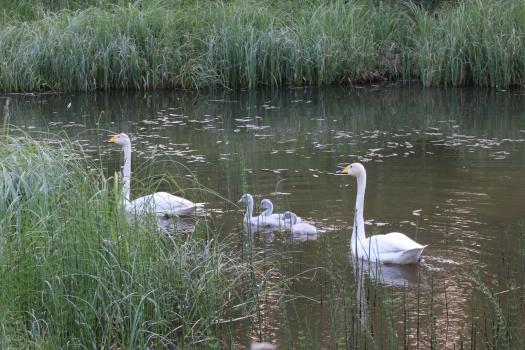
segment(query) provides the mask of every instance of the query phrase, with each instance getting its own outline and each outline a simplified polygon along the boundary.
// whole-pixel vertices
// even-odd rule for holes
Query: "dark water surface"
[[[520,223],[525,217],[525,93],[521,91],[463,90],[442,90],[387,86],[358,89],[307,89],[247,92],[190,93],[186,92],[67,94],[28,96],[12,96],[11,123],[32,131],[65,132],[85,147],[102,155],[100,160],[110,175],[119,167],[120,153],[104,143],[110,131],[130,133],[134,147],[132,196],[141,193],[140,181],[147,178],[150,187],[155,175],[168,173],[181,176],[180,185],[184,188],[194,187],[185,166],[194,173],[202,184],[234,203],[245,192],[253,193],[257,205],[263,197],[273,199],[276,211],[291,210],[318,227],[318,237],[290,237],[289,233],[262,234],[254,240],[258,248],[282,253],[280,275],[273,277],[313,276],[310,268],[335,264],[343,277],[352,280],[352,262],[348,255],[356,187],[355,178],[333,175],[343,163],[361,161],[367,167],[368,179],[364,210],[367,234],[400,231],[428,246],[420,266],[404,268],[385,266],[380,277],[370,272],[395,299],[404,298],[409,310],[394,307],[395,322],[402,329],[403,314],[413,321],[407,326],[408,341],[400,335],[399,341],[425,348],[430,342],[433,319],[439,346],[448,348],[457,347],[461,339],[469,339],[470,317],[484,310],[472,298],[475,285],[470,277],[472,268],[478,270],[483,281],[497,292],[507,290],[507,277],[519,269]],[[291,286],[299,298],[284,309],[271,300],[260,314],[260,327],[255,330],[240,324],[234,341],[248,344],[251,338],[288,344],[283,333],[290,331],[292,340],[305,336],[314,348],[335,348],[334,335],[340,335],[346,318],[337,312],[337,302],[329,303],[325,278],[299,280]],[[214,222],[224,235],[241,232],[242,213],[232,204],[218,197],[189,190],[184,195],[196,201],[206,201]]]

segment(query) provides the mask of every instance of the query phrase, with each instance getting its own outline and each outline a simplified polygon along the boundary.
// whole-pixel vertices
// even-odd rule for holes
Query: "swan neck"
[[[262,213],[263,215],[268,216],[272,214],[273,212],[273,204],[271,203],[267,203],[267,207],[268,206]]]
[[[132,145],[128,144],[123,146],[124,156],[124,163],[122,168],[123,182],[124,185],[123,192],[125,200],[128,201],[130,200],[130,189],[131,167],[131,146]]]
[[[355,246],[356,240],[363,241],[366,239],[364,224],[364,218],[363,214],[364,206],[364,200],[366,185],[366,174],[362,174],[357,180],[357,192],[355,208],[355,213],[353,230],[352,237],[352,246]]]
[[[247,220],[251,219],[251,218],[253,214],[253,208],[254,204],[253,199],[250,195],[247,200],[247,207],[245,215],[245,217]]]

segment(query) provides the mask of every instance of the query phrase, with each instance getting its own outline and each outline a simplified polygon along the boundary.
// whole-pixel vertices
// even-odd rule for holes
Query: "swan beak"
[[[348,165],[339,173],[344,174],[349,174],[350,169],[350,165]]]
[[[118,135],[114,135],[106,142],[110,143],[114,143],[117,142],[118,138]]]

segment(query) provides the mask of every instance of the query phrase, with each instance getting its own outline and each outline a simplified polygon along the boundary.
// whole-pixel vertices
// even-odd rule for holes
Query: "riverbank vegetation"
[[[77,159],[81,155],[69,141],[38,142],[25,136],[2,139],[0,174],[0,347],[4,349],[111,348],[134,349],[157,348],[192,348],[203,343],[220,348],[232,318],[251,319],[267,289],[260,259],[256,255],[241,249],[216,236],[205,222],[198,219],[194,233],[184,235],[169,235],[157,226],[154,220],[127,220],[120,203],[119,186],[114,186],[92,162]]]
[[[420,4],[435,2],[313,0],[300,2],[236,0],[226,1],[123,0],[105,1],[100,0],[49,2],[42,0],[36,3],[20,0],[6,5],[1,18],[0,41],[0,91],[22,91],[51,90],[64,91],[105,89],[211,88],[215,87],[250,88],[261,86],[293,86],[367,83],[386,80],[417,80],[426,86],[457,86],[470,85],[500,87],[525,84],[525,5],[524,1],[475,0],[436,2],[439,6],[424,6]]]

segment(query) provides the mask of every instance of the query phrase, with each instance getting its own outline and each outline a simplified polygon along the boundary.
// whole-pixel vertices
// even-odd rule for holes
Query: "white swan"
[[[194,212],[198,205],[184,198],[178,197],[166,192],[159,192],[144,196],[130,202],[130,187],[131,165],[131,142],[129,136],[123,133],[111,136],[111,138],[107,141],[121,146],[124,152],[124,162],[122,172],[124,187],[124,194],[123,192],[125,207],[126,211],[131,214],[153,213],[159,216],[174,216],[188,214]]]
[[[282,213],[273,213],[273,204],[271,200],[269,199],[263,199],[260,204],[261,209],[265,209],[260,215],[270,222],[273,226],[277,227],[281,227],[285,225],[286,224]],[[297,223],[301,222],[302,220],[300,217],[296,216],[296,219]]]
[[[273,213],[273,203],[268,199],[262,199],[260,203],[260,208],[265,209],[259,216],[263,216],[268,220],[277,224],[278,225],[280,225],[282,220],[282,214]]]
[[[366,172],[364,166],[359,163],[353,163],[344,168],[341,173],[356,177],[357,181],[357,191],[354,223],[351,241],[351,249],[353,254],[359,258],[367,259],[371,261],[378,261],[382,263],[403,264],[417,263],[420,259],[422,253],[426,246],[421,245],[411,239],[402,233],[394,232],[383,235],[376,235],[366,238],[364,226],[363,210],[364,206],[364,199],[366,184]]]
[[[316,227],[310,224],[301,222],[297,222],[298,216],[292,212],[288,211],[283,214],[283,218],[286,224],[286,227],[289,228],[292,234],[301,235],[299,234],[306,235],[316,235],[317,233]]]
[[[276,224],[274,220],[265,216],[261,215],[257,216],[252,216],[253,214],[254,201],[251,194],[245,193],[241,197],[237,203],[239,204],[243,203],[247,205],[246,212],[243,219],[243,223],[253,226],[260,227],[271,227]]]
[[[263,199],[260,204],[260,207],[264,210],[260,215],[264,222],[268,224],[273,227],[278,228],[284,227],[285,223],[284,221],[283,214],[279,213],[273,213],[273,203],[268,199]]]

